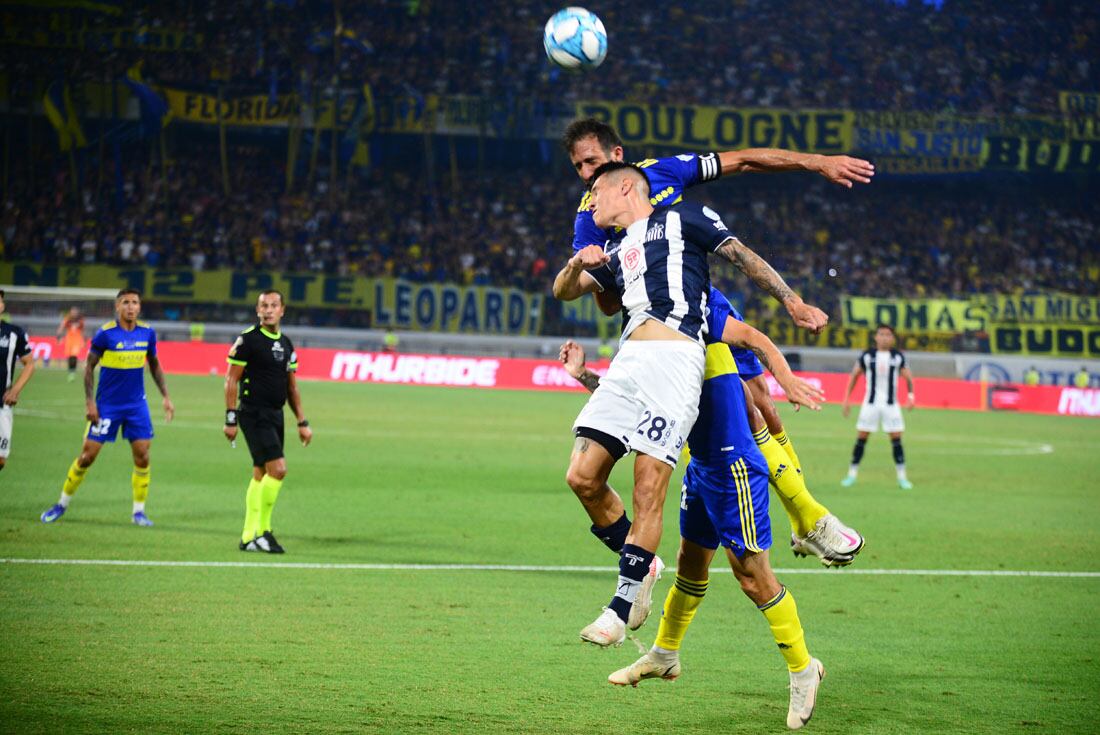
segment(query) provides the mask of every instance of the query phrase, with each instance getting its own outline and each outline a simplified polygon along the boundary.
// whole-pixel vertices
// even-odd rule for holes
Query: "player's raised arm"
[[[767,292],[783,305],[797,325],[817,334],[828,322],[828,315],[816,306],[806,304],[786,283],[782,277],[763,259],[735,237],[729,237],[714,251],[736,266],[759,287]]]
[[[587,293],[591,293],[602,289],[601,285],[593,275],[588,273],[589,269],[600,267],[610,261],[610,257],[598,245],[590,245],[577,252],[567,263],[555,278],[553,286],[553,294],[558,300],[569,301],[574,300]]]
[[[722,175],[753,172],[766,173],[804,170],[816,173],[836,184],[850,188],[856,183],[869,183],[874,174],[874,166],[868,161],[844,155],[827,156],[772,148],[752,148],[718,153]]]
[[[164,373],[158,358],[154,353],[148,356],[148,364],[150,373],[158,389],[162,396],[162,405],[165,415],[166,421],[170,422],[174,416],[174,406],[169,396]]]
[[[585,362],[585,354],[582,346],[573,340],[568,340],[560,347],[559,358],[568,374],[573,377],[590,392],[594,392],[600,383],[600,376],[586,367]]]
[[[844,397],[842,403],[842,415],[846,418],[849,414],[850,408],[849,401],[850,397],[863,370],[861,362],[858,359],[850,374],[848,383],[846,387]]]
[[[748,348],[754,352],[764,366],[771,372],[785,392],[789,401],[797,408],[804,406],[812,410],[821,410],[820,403],[824,401],[824,393],[818,388],[795,376],[785,358],[772,341],[764,334],[750,325],[727,316],[722,335],[722,341],[731,345]]]

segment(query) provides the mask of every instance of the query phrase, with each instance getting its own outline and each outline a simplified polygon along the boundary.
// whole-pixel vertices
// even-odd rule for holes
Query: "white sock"
[[[140,502],[135,501],[133,504],[133,513],[144,512],[145,506],[144,501]]]
[[[68,495],[62,492],[60,496],[59,503],[63,508],[68,508],[71,501],[72,495]]]
[[[897,477],[900,481],[902,479],[907,479],[906,473],[906,469],[904,464],[897,464],[896,467]]]
[[[848,475],[849,477],[853,478],[857,477],[858,473],[858,465],[853,464],[849,466]]]
[[[678,657],[678,650],[670,650],[654,645],[651,648],[651,653],[658,657],[665,658]]]

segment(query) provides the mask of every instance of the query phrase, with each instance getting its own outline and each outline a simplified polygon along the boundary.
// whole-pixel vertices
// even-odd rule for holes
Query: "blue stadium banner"
[[[318,307],[370,312],[372,326],[413,330],[479,333],[513,336],[537,334],[541,328],[543,295],[510,288],[410,282],[398,279],[309,272],[292,273],[222,269],[207,271],[97,265],[52,265],[0,262],[0,283],[33,286],[53,286],[139,289],[147,300],[168,303],[210,303],[252,305],[261,290],[272,288],[282,291],[290,307]]]

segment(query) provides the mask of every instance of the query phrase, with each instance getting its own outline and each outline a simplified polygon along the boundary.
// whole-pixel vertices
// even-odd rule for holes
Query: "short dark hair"
[[[140,300],[142,296],[141,292],[137,289],[133,288],[125,288],[118,291],[116,295],[116,301],[122,298],[127,295],[136,295]]]
[[[610,125],[595,118],[591,117],[575,120],[568,125],[562,137],[562,143],[567,154],[571,154],[576,143],[587,137],[594,136],[599,144],[609,156],[613,148],[623,146],[623,142]]]
[[[4,289],[0,289],[0,299],[4,299],[6,298],[6,294]]]
[[[597,168],[594,172],[588,183],[589,189],[598,178],[608,173],[612,173],[616,171],[629,171],[636,175],[643,183],[643,191],[648,199],[650,189],[648,179],[642,169],[633,164],[620,161],[608,161]]]
[[[286,301],[284,296],[282,292],[276,289],[266,289],[261,291],[258,297],[258,301],[264,297],[264,296],[273,294],[278,296],[280,300],[280,304],[285,306]]]
[[[897,333],[893,326],[883,323],[879,323],[876,327],[876,331],[881,329],[885,329],[889,331],[897,339]]]

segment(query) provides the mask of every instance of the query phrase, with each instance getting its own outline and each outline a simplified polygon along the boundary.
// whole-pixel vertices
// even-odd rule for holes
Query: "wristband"
[[[297,426],[300,428],[307,427],[309,427],[309,421],[304,419],[303,420],[298,422]]]
[[[233,409],[227,409],[225,416],[225,426],[238,426],[238,419],[237,410]]]

